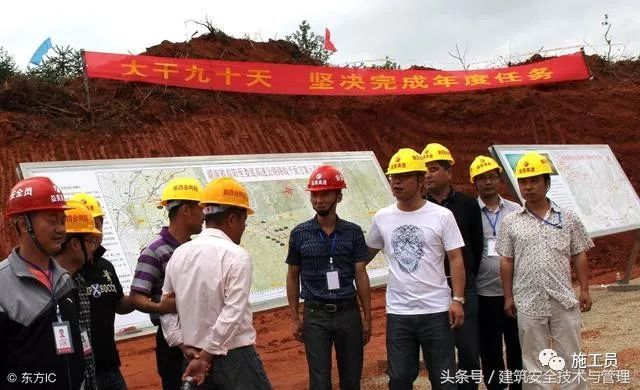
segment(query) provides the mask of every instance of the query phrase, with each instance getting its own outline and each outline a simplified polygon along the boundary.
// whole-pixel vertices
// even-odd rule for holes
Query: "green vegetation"
[[[311,25],[304,19],[299,26],[299,29],[292,34],[285,36],[285,40],[294,44],[300,49],[300,51],[319,61],[323,64],[327,64],[329,59],[333,53],[324,49],[324,37],[311,32]]]

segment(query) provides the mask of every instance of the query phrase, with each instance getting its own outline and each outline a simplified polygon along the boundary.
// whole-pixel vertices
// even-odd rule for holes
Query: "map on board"
[[[309,194],[305,189],[309,175],[320,164],[330,164],[340,168],[348,187],[343,193],[343,199],[337,209],[340,217],[360,225],[366,236],[376,210],[394,202],[385,176],[372,152],[349,152],[345,153],[329,153],[206,157],[134,159],[95,161],[77,161],[34,163],[23,163],[20,167],[24,177],[42,175],[50,177],[68,197],[78,192],[87,192],[97,197],[105,212],[103,245],[107,250],[105,257],[113,263],[126,294],[129,290],[140,252],[168,222],[167,212],[158,205],[163,187],[174,177],[195,177],[204,185],[215,178],[232,175],[248,188],[251,206],[257,213],[247,218],[247,226],[242,239],[242,244],[252,256],[254,263],[252,290],[250,299],[255,310],[286,305],[285,285],[287,268],[285,261],[290,231],[298,224],[313,217],[315,213],[309,203]],[[151,326],[147,314],[138,312],[116,318],[116,330],[131,326],[142,328]],[[381,254],[367,266],[372,285],[384,283],[388,270]]]
[[[534,150],[548,157],[552,164],[554,172],[551,176],[551,186],[548,197],[562,208],[568,208],[577,213],[592,238],[640,228],[640,199],[626,176],[608,145],[494,145],[491,151],[500,161],[503,167],[509,167],[505,171],[515,191],[521,199],[514,173],[517,162],[524,153]]]

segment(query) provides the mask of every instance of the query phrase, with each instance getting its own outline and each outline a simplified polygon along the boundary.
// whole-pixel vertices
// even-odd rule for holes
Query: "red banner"
[[[567,55],[531,64],[505,68],[461,71],[364,69],[248,62],[219,61],[198,59],[124,55],[92,52],[85,52],[85,60],[88,77],[158,84],[170,86],[222,91],[270,94],[356,96],[432,94],[469,91],[589,79],[590,74],[582,53]]]

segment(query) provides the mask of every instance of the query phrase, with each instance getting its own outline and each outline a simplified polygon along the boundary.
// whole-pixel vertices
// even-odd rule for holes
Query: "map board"
[[[548,157],[552,164],[554,172],[551,176],[551,185],[548,197],[562,208],[570,209],[577,213],[592,238],[631,230],[640,229],[640,199],[622,169],[608,145],[495,145],[490,148],[491,153],[499,160],[516,194],[522,199],[514,174],[517,162],[523,154],[529,151],[536,151]]]
[[[332,164],[342,171],[348,187],[343,193],[343,200],[338,205],[338,215],[361,226],[366,235],[376,211],[394,202],[388,182],[373,152],[343,152],[331,153],[248,155],[133,159],[41,162],[21,163],[18,169],[20,177],[49,176],[62,190],[67,199],[77,192],[87,192],[99,200],[105,212],[103,245],[107,250],[105,258],[113,263],[124,289],[128,293],[140,252],[168,222],[167,212],[157,206],[163,187],[171,178],[189,176],[198,178],[203,185],[218,177],[231,176],[244,183],[249,192],[251,206],[257,212],[249,218],[241,243],[251,254],[254,262],[253,281],[250,300],[255,311],[286,305],[286,258],[289,234],[294,226],[313,217],[315,213],[310,204],[308,192],[304,190],[309,176],[316,167],[322,164]],[[146,313],[136,312],[116,318],[116,332],[134,326],[138,329],[152,326]],[[380,253],[367,267],[373,285],[385,284],[388,269]]]

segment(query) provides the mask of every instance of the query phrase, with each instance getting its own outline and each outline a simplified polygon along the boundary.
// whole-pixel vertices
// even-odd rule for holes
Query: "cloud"
[[[322,33],[325,26],[332,30],[332,39],[339,50],[330,60],[335,64],[372,59],[381,59],[388,55],[404,66],[421,64],[453,69],[461,67],[446,52],[454,50],[456,43],[468,49],[467,62],[485,61],[533,51],[588,43],[596,50],[604,53],[601,22],[605,13],[609,13],[614,42],[627,44],[626,53],[638,55],[640,51],[640,9],[634,0],[626,0],[607,3],[595,0],[584,0],[517,2],[502,0],[462,0],[454,2],[443,1],[403,0],[394,2],[379,0],[326,0],[321,3],[309,3],[290,0],[218,2],[197,0],[181,3],[158,1],[152,3],[119,0],[103,3],[69,0],[54,2],[9,2],[3,6],[3,19],[0,25],[0,44],[15,57],[19,65],[24,66],[43,38],[51,35],[53,43],[96,51],[137,53],[164,40],[183,41],[202,28],[186,21],[190,19],[203,20],[207,16],[222,30],[238,38],[247,34],[255,39],[283,38],[294,31],[303,19],[309,20],[315,33]],[[615,50],[622,51],[623,46],[617,46]]]

